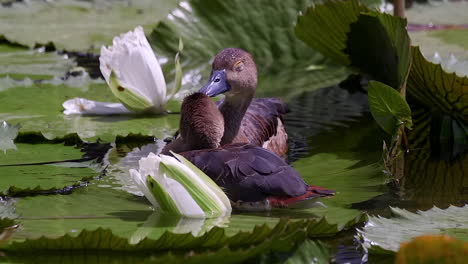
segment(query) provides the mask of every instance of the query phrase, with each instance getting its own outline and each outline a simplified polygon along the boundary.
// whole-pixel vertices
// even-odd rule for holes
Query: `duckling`
[[[235,143],[222,145],[222,139],[225,135],[226,121],[214,102],[206,95],[202,93],[195,93],[186,97],[182,103],[180,137],[189,151],[179,153],[189,160],[210,177],[224,190],[235,208],[253,210],[267,210],[280,207],[294,207],[298,205],[313,204],[316,198],[332,196],[334,191],[319,187],[306,184],[296,171],[277,155],[262,147],[247,143]]]

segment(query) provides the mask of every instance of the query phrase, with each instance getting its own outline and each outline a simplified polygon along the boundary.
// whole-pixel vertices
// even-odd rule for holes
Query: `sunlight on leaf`
[[[468,222],[465,220],[468,219],[468,206],[460,207],[451,206],[446,209],[440,209],[435,207],[427,211],[418,211],[414,213],[398,208],[392,208],[393,218],[387,218],[376,216],[369,216],[369,222],[359,231],[360,235],[365,241],[364,245],[368,248],[375,247],[379,247],[386,250],[397,251],[401,243],[409,240],[412,238],[425,234],[447,234],[448,231],[453,236],[464,241],[468,241]]]

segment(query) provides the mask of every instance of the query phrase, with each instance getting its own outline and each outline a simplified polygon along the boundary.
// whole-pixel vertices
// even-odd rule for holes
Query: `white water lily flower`
[[[168,100],[180,89],[182,73],[180,62],[179,54],[176,55],[175,62],[176,69],[175,84],[171,90],[167,91],[165,79],[160,65],[145,35],[142,27],[138,26],[134,30],[123,34],[114,38],[112,46],[107,47],[101,46],[100,63],[100,70],[112,92],[122,104],[98,102],[78,98],[66,101],[63,105],[65,109],[64,114],[94,114],[98,115],[119,114],[133,112],[140,112],[160,114],[166,112],[165,107]],[[84,100],[86,100],[86,104],[94,103],[92,112],[84,111],[81,106]],[[179,52],[182,50],[183,46],[181,42],[179,44]],[[121,109],[128,109],[126,112]]]
[[[129,171],[131,176],[140,190],[155,207],[163,211],[188,217],[201,218],[215,217],[231,213],[231,205],[229,200],[223,191],[209,177],[180,155],[174,154],[178,159],[165,155],[157,155],[150,153],[148,157],[140,159],[139,164],[139,171],[132,169]]]
[[[107,48],[103,46],[101,49],[100,64],[100,70],[115,96],[125,105],[130,109],[135,111],[150,110],[156,112],[160,112],[164,111],[164,106],[167,100],[166,93],[166,83],[163,75],[162,70],[141,26],[138,26],[133,30],[113,39],[113,45]]]
[[[74,98],[64,102],[62,105],[64,108],[64,115],[77,114],[102,115],[122,114],[131,113],[125,106],[119,103],[113,103],[101,102],[93,101],[82,98]]]

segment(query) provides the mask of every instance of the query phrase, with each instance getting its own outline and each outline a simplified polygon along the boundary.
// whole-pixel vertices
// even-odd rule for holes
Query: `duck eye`
[[[242,71],[244,67],[243,67],[244,65],[242,61],[237,61],[234,65],[234,69],[237,71]]]
[[[220,78],[218,77],[213,81],[216,83],[220,81]]]

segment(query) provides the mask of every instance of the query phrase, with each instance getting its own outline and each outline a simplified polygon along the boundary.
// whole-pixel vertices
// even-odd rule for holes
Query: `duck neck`
[[[226,96],[224,102],[220,105],[219,109],[222,114],[224,118],[224,134],[221,140],[221,145],[227,144],[232,142],[237,135],[240,129],[242,120],[252,100],[253,95],[247,97],[245,96]]]

